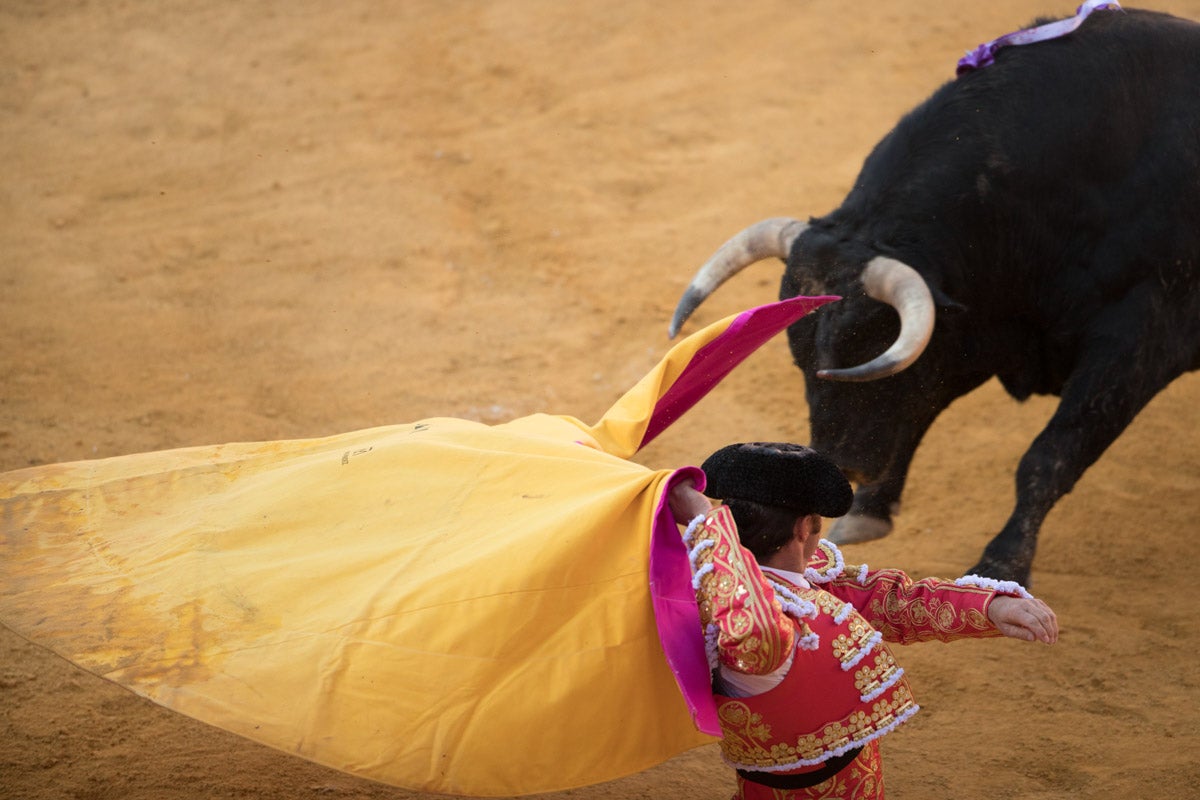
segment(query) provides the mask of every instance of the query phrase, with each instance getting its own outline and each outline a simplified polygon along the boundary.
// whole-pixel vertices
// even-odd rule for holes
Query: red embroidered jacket
[[[716,695],[723,732],[722,749],[726,760],[739,769],[779,772],[804,772],[887,733],[919,710],[903,673],[886,644],[1001,635],[987,617],[987,606],[998,593],[1028,595],[1020,586],[975,577],[954,582],[931,578],[914,581],[899,570],[870,571],[863,567],[846,565],[837,546],[822,540],[805,574],[808,587],[760,569],[752,554],[741,547],[729,508],[717,507],[700,526],[689,526],[688,539],[702,621],[705,625],[711,665],[751,675],[768,675],[793,660],[781,684],[760,694],[742,698]]]

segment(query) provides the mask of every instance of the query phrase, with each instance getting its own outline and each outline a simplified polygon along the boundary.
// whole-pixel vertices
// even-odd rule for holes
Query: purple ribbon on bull
[[[1100,9],[1122,10],[1120,4],[1112,0],[1088,0],[1076,10],[1076,16],[1008,34],[983,44],[970,51],[957,63],[957,74],[961,75],[969,71],[987,66],[994,62],[996,52],[1004,46],[1030,44],[1064,36],[1076,30],[1093,11]]]

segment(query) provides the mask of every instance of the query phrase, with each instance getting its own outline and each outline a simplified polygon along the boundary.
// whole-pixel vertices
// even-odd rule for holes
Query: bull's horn
[[[926,281],[911,267],[894,259],[880,256],[872,259],[864,270],[861,278],[866,294],[895,308],[900,317],[901,327],[898,337],[888,350],[865,364],[850,368],[821,370],[816,374],[821,378],[840,381],[863,382],[890,376],[907,368],[919,357],[930,341],[935,323],[935,307]]]
[[[804,222],[791,218],[780,217],[763,220],[741,231],[720,247],[716,252],[698,271],[685,291],[678,304],[669,329],[669,337],[674,338],[682,325],[699,305],[720,285],[745,267],[772,256],[786,260],[796,239],[807,226]]]

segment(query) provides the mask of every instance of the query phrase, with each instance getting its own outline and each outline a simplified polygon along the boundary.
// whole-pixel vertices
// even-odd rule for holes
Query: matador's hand
[[[671,490],[668,497],[669,507],[679,524],[686,525],[697,516],[708,513],[711,509],[711,501],[695,489],[691,480],[687,479],[676,484]]]
[[[1041,641],[1047,644],[1053,644],[1058,638],[1058,626],[1056,615],[1045,602],[1034,598],[1023,598],[1001,595],[992,599],[988,609],[988,617],[1005,636],[1031,641]]]

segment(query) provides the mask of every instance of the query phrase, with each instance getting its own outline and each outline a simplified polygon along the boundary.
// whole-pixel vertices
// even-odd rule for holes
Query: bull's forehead
[[[836,295],[843,298],[839,305],[847,298],[863,295],[860,281],[863,265],[840,260],[835,254],[819,257],[798,250],[789,262],[781,284],[781,296],[809,296]]]
[[[856,287],[869,260],[879,254],[843,226],[833,225],[820,221],[815,221],[799,238],[789,260],[785,280],[789,280],[799,293],[831,293],[844,294]]]
[[[820,276],[812,269],[807,269],[785,277],[781,294],[785,296],[818,296],[830,294],[838,294],[828,280]]]

